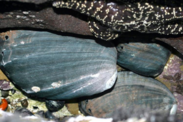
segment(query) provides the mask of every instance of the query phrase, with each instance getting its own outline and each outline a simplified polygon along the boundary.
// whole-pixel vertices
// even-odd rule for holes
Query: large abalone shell
[[[136,108],[142,108],[146,107],[152,110],[164,110],[166,111],[171,109],[172,108],[176,108],[171,106],[175,105],[174,106],[176,105],[176,101],[173,95],[165,85],[164,85],[160,82],[152,78],[138,75],[132,72],[123,71],[118,73],[118,78],[116,83],[114,87],[106,92],[102,93],[104,94],[97,95],[81,102],[80,105],[80,111],[84,113],[86,115],[92,115],[98,117],[103,117],[111,114],[108,113],[112,113],[117,107],[121,107],[125,109],[133,107]],[[176,110],[172,110],[173,113]]]
[[[57,35],[52,33],[47,32],[29,31],[10,31],[8,37],[10,38],[6,38],[5,42],[2,48],[2,61],[1,66],[4,72],[11,81],[23,91],[29,95],[35,97],[51,99],[57,99],[62,100],[75,98],[79,97],[88,96],[98,93],[102,92],[112,87],[115,81],[117,75],[116,66],[116,56],[117,58],[116,50],[110,42],[95,42],[95,40],[88,39],[84,39],[73,37]]]
[[[117,63],[121,66],[130,70],[138,74],[140,74],[146,76],[156,76],[162,72],[165,65],[170,55],[170,51],[168,50],[164,47],[158,44],[152,43],[146,43],[134,42],[130,42],[128,43],[122,43],[117,46],[118,56]]]

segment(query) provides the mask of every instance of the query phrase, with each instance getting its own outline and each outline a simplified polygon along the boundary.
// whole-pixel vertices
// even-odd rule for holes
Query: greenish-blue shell
[[[2,50],[3,53],[2,58],[1,67],[7,76],[16,86],[29,95],[34,97],[50,99],[57,99],[62,100],[76,98],[85,96],[89,96],[94,94],[102,92],[112,87],[115,81],[117,75],[116,66],[116,62],[117,54],[116,50],[110,42],[107,42],[100,44],[94,40],[88,39],[84,39],[73,37],[57,35],[52,33],[47,32],[29,31],[16,31],[9,36],[9,39],[5,40]]]
[[[118,54],[118,56],[117,63],[121,66],[139,74],[146,76],[156,76],[162,72],[165,65],[168,60],[171,52],[164,47],[158,44],[152,43],[146,43],[134,42],[130,42],[128,43],[122,43],[117,46]]]
[[[132,72],[122,71],[124,72],[118,72],[118,78],[114,87],[106,92],[102,94],[97,95],[81,102],[80,105],[80,111],[87,115],[91,115],[99,117],[103,117],[105,116],[110,117],[110,113],[114,111],[117,107],[127,108],[134,107],[141,108],[145,107],[149,108],[153,110],[158,110],[169,111],[173,106],[176,102],[176,101],[173,95],[165,85],[158,81],[152,78],[138,75]]]

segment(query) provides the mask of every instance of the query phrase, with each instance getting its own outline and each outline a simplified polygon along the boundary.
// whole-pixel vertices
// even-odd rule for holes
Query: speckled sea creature
[[[183,14],[182,9],[181,7],[166,7],[155,5],[154,5],[147,3],[141,3],[139,2],[130,4],[118,4],[114,2],[108,2],[108,3],[102,0],[86,1],[88,0],[72,0],[64,1],[63,0],[59,1],[53,2],[53,6],[57,8],[65,8],[72,9],[89,16],[95,18],[95,20],[89,21],[89,26],[90,30],[95,36],[96,37],[105,40],[111,40],[117,38],[120,34],[122,32],[126,32],[134,30],[135,31],[150,33],[156,33],[168,35],[171,34],[183,34],[183,25],[177,23],[177,24],[173,23],[172,25],[171,21],[172,21],[183,18]]]

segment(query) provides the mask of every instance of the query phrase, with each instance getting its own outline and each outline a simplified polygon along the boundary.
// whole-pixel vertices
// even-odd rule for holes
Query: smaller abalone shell
[[[152,78],[148,77],[141,76],[131,72],[127,72],[123,71],[118,73],[118,79],[114,87],[106,92],[102,94],[95,96],[81,102],[79,106],[80,106],[80,111],[86,115],[92,115],[97,117],[101,117],[105,116],[110,113],[118,107],[129,108],[131,107],[140,108],[146,107],[152,110],[170,110],[175,103],[176,102],[174,97],[167,87],[160,82]]]
[[[117,64],[132,71],[138,74],[140,74],[146,76],[156,76],[162,72],[165,65],[170,55],[170,51],[158,44],[152,43],[129,42],[131,43],[122,43],[117,46],[118,55]]]

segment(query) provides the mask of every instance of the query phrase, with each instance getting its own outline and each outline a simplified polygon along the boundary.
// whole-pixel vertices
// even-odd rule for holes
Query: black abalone
[[[168,60],[171,52],[164,47],[158,44],[152,43],[131,42],[128,43],[122,43],[117,46],[118,56],[117,63],[121,66],[130,70],[138,74],[140,74],[146,76],[151,76],[155,77],[156,76],[162,72],[166,63]]]
[[[1,67],[9,79],[17,86],[23,91],[29,95],[36,97],[50,99],[57,99],[62,100],[75,98],[79,97],[88,96],[98,93],[102,92],[112,87],[115,81],[117,75],[116,66],[116,56],[117,58],[116,50],[110,42],[104,42],[100,43],[90,39],[84,39],[73,37],[57,35],[52,33],[47,32],[31,31],[25,31],[22,30],[18,31],[10,31],[9,38],[6,39],[2,48],[2,60]]]
[[[124,71],[125,72],[119,72],[118,74],[118,78],[115,85],[113,89],[108,90],[108,91],[90,98],[86,100],[83,100],[80,104],[80,111],[84,113],[86,115],[92,115],[98,117],[110,117],[110,113],[112,113],[116,108],[121,107],[124,109],[133,108],[131,107],[138,108],[148,108],[152,110],[158,110],[169,111],[171,108],[171,114],[175,113],[176,111],[176,101],[173,95],[166,86],[161,83],[153,78],[141,76],[136,74],[132,72],[128,72]]]

